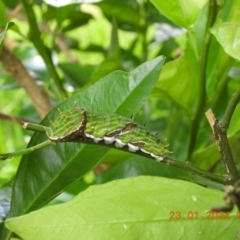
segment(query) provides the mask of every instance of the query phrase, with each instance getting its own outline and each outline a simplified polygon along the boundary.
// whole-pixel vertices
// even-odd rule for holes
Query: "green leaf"
[[[196,100],[196,91],[197,93],[196,84],[198,81],[198,77],[194,67],[183,55],[177,59],[173,61],[167,63],[163,68],[162,73],[158,82],[155,87],[153,92],[153,96],[158,97],[160,92],[164,92],[172,101],[181,107],[183,107],[186,112],[190,115],[192,115],[190,111],[195,109]]]
[[[122,239],[126,240],[139,239],[150,239],[154,240],[163,239],[228,239],[237,239],[237,233],[239,230],[239,221],[237,218],[236,213],[232,213],[229,217],[220,219],[208,218],[210,215],[207,211],[214,206],[223,205],[222,192],[201,187],[195,184],[183,181],[154,177],[138,177],[122,180],[114,181],[107,184],[91,186],[85,191],[81,193],[74,199],[66,203],[44,208],[27,215],[14,218],[7,219],[5,223],[7,228],[14,232],[25,240],[41,240],[47,237],[52,240],[65,239],[82,239],[86,240],[95,239],[101,240],[112,239]]]
[[[13,26],[15,24],[12,22],[8,22],[5,28],[1,34],[0,35],[0,54],[2,49],[3,43],[3,41],[5,37],[7,30]]]
[[[163,1],[161,0],[151,0],[151,1],[161,13],[174,22],[179,25],[186,28],[190,27],[197,19],[197,18],[205,5],[207,1],[208,0],[191,1],[193,0],[174,0],[176,1],[168,0]]]
[[[114,70],[118,69],[120,64],[119,61],[119,51],[116,51],[103,61],[102,61],[92,74],[91,77],[90,83],[88,84],[91,84],[95,82],[100,78]]]
[[[108,52],[108,55],[106,59],[102,62],[99,65],[92,74],[91,77],[91,83],[93,83],[107,74],[115,70],[119,69],[120,65],[120,51],[118,39],[118,28],[116,20],[114,19],[112,22],[112,26],[111,41]]]
[[[76,143],[61,143],[35,152],[24,156],[20,164],[14,183],[11,210],[10,216],[17,216],[22,214],[39,208],[48,202],[77,180],[99,163],[108,150],[107,148]],[[117,114],[129,117],[137,112],[146,100],[153,88],[157,80],[164,61],[164,57],[159,57],[151,61],[145,63],[129,73],[121,71],[117,71],[106,76],[81,93],[75,95],[64,102],[59,106],[62,110],[72,108],[75,103],[88,111],[102,112],[109,113],[116,112]],[[46,140],[46,136],[37,132],[32,138],[28,146],[29,148]],[[49,122],[57,117],[59,113],[57,107],[48,114],[48,116],[42,121],[42,125],[49,125]]]
[[[6,25],[8,20],[7,13],[6,9],[2,1],[0,1],[0,28],[4,28]]]
[[[80,65],[79,63],[75,63],[64,62],[60,63],[58,65],[61,69],[69,82],[75,87],[81,87],[83,86],[89,81],[90,77],[89,77],[92,73],[94,70],[94,66],[92,65]]]
[[[104,0],[106,1],[101,1],[95,4],[100,7],[102,11],[107,17],[111,19],[114,17],[118,22],[121,27],[122,25],[124,30],[133,30],[134,28],[134,31],[139,28],[140,22],[141,21],[140,14],[139,6],[137,1],[135,0],[129,1],[124,0],[120,1],[110,0]]]
[[[222,23],[216,26],[211,29],[211,32],[216,38],[223,48],[225,52],[235,59],[240,60],[240,41],[239,43],[240,35],[240,24],[227,22],[226,23]]]

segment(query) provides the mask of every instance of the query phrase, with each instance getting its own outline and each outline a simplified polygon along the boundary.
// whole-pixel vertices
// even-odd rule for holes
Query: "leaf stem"
[[[149,2],[148,0],[140,0],[139,3],[140,19],[140,32],[141,36],[142,54],[142,62],[145,62],[147,60],[148,54],[147,37],[146,38],[148,29],[147,21],[147,18]]]
[[[228,183],[229,179],[227,177],[220,175],[211,173],[207,171],[201,169],[193,165],[192,166],[190,162],[185,162],[174,160],[170,158],[166,158],[161,162],[169,165],[174,166],[178,168],[182,169],[197,175],[216,182],[224,184]]]
[[[46,147],[51,145],[53,143],[49,140],[48,140],[44,141],[44,142],[29,148],[22,150],[14,152],[8,153],[0,153],[0,160],[4,160],[13,158],[14,157],[21,156],[27,154],[28,154],[35,151],[36,150]]]
[[[203,177],[222,184],[227,184],[229,181],[228,176],[224,176],[212,173],[201,169],[195,166],[188,162],[178,161],[179,160],[174,160],[168,157],[166,157],[161,161],[158,163],[163,163],[169,165],[185,170],[192,173],[193,174]],[[96,143],[87,139],[78,139],[71,142],[78,142],[101,146],[107,147],[114,148],[118,150],[124,151],[129,153],[128,145],[121,148],[117,148],[114,143],[106,145],[104,142],[100,142]],[[133,153],[133,154],[141,156],[143,156],[152,160],[156,160],[148,154],[140,151],[138,151]]]
[[[0,112],[0,120],[5,120],[10,121],[14,123],[22,124],[22,123],[27,121],[26,119],[19,117],[11,115],[3,114],[5,113]]]
[[[59,96],[61,100],[68,97],[61,83],[61,81],[58,75],[54,65],[52,61],[51,54],[50,52],[43,43],[43,41],[41,37],[41,33],[38,28],[36,18],[33,9],[33,4],[26,0],[22,0],[23,5],[28,19],[30,28],[29,35],[30,38],[34,44],[37,49],[39,53],[42,57],[46,65],[50,75],[52,78],[55,84],[58,89],[60,96]]]
[[[23,125],[22,125],[24,129],[38,132],[45,133],[46,131],[46,127],[41,125],[31,123],[27,122],[23,122]]]
[[[169,165],[174,166],[181,169],[188,171],[192,173],[211,180],[215,181],[219,183],[225,184],[229,182],[228,176],[223,176],[211,173],[194,166],[188,162],[186,162],[174,160],[168,157],[165,157],[163,161],[160,162]],[[114,143],[106,145],[104,142],[100,142],[96,143],[86,138],[81,138],[73,140],[70,142],[76,142],[101,146],[113,148],[127,152],[129,152],[128,146],[124,146],[123,148],[117,148]],[[45,132],[46,127],[44,126],[39,125],[30,123],[24,123],[23,127],[28,130],[30,130],[40,132]],[[22,151],[16,152],[18,153],[22,153],[26,154],[41,148],[51,145],[52,143],[49,139],[41,144],[35,146]],[[154,159],[154,158],[150,156],[150,155],[140,151],[138,151],[133,154],[146,157],[152,160]],[[0,154],[0,160],[2,155],[3,154]],[[7,155],[6,153],[5,156]]]
[[[198,132],[200,123],[201,121],[201,117],[202,117],[205,104],[206,96],[206,75],[207,61],[210,44],[211,35],[210,34],[209,30],[215,21],[217,14],[218,7],[216,1],[217,0],[209,0],[209,6],[207,22],[204,37],[204,44],[202,54],[200,58],[199,67],[199,74],[200,72],[199,81],[199,96],[197,108],[195,116],[192,122],[192,130],[190,138],[190,142],[188,152],[188,159],[190,159],[195,147]]]

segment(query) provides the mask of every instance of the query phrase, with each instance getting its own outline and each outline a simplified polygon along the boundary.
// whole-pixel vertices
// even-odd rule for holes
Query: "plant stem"
[[[211,127],[212,128],[218,149],[222,157],[223,162],[225,166],[229,181],[232,184],[237,181],[240,177],[236,167],[229,144],[226,131],[227,129],[217,120],[213,114],[211,109],[206,112],[206,114],[207,118]]]
[[[178,168],[186,170],[192,173],[211,180],[224,184],[228,183],[228,178],[225,177],[220,175],[214,174],[198,168],[198,167],[192,165],[188,162],[177,161],[167,157],[165,157],[163,161],[160,162],[169,165],[174,166]],[[16,156],[27,154],[32,152],[38,149],[43,148],[52,144],[53,143],[49,140],[46,141],[40,144],[24,150],[12,153],[0,154],[0,159],[3,159],[2,160]],[[114,143],[106,145],[103,141],[101,142],[96,143],[86,138],[80,138],[76,139],[70,141],[72,142],[77,142],[101,146],[113,148],[127,152],[129,152],[128,146],[124,146],[123,148],[117,148]],[[40,132],[45,132],[46,127],[44,126],[39,125],[30,123],[24,123],[23,126],[24,129]],[[154,158],[147,154],[140,151],[138,151],[133,154],[146,157],[152,160]]]
[[[21,61],[12,51],[7,45],[5,41],[4,47],[3,45],[2,53],[0,57],[0,61],[1,61],[4,68],[7,72],[9,72],[14,79],[26,92],[32,101],[33,104],[35,108],[39,114],[42,118],[46,116],[46,115],[52,108],[49,98],[49,97],[42,87],[37,84],[35,79],[31,76]]]
[[[141,25],[140,32],[141,36],[142,52],[142,62],[145,62],[147,60],[148,54],[147,37],[146,38],[147,34],[148,27],[147,22],[147,17],[149,2],[148,0],[139,0],[138,3],[139,3],[140,19],[140,27]]]
[[[5,120],[10,121],[14,123],[22,124],[22,123],[27,121],[26,119],[19,117],[11,115],[3,114],[5,113],[0,112],[0,120]]]
[[[230,102],[222,119],[221,124],[223,128],[227,129],[230,123],[231,119],[231,118],[237,105],[240,100],[240,87],[234,94]]]
[[[35,151],[36,150],[46,147],[51,145],[53,143],[49,140],[45,141],[44,142],[32,147],[19,151],[8,153],[0,153],[0,160],[4,160],[13,158],[14,157],[21,156],[27,154],[28,154]]]
[[[202,54],[200,59],[199,68],[200,77],[199,78],[199,96],[196,114],[192,122],[192,130],[191,134],[189,147],[188,152],[188,159],[190,159],[195,147],[199,127],[203,113],[205,103],[206,95],[206,75],[207,61],[210,44],[210,40],[211,36],[209,30],[215,21],[217,14],[217,5],[216,0],[209,0],[209,5],[207,22],[204,37],[204,44]]]
[[[160,163],[162,163],[176,167],[187,171],[192,173],[193,174],[203,177],[222,184],[227,184],[229,181],[228,176],[224,176],[212,173],[201,169],[195,166],[194,166],[188,162],[186,162],[174,160],[168,157],[165,157]],[[113,148],[123,151],[130,153],[129,152],[128,146],[125,146],[121,148],[117,148],[114,143],[106,145],[104,142],[100,142],[96,143],[92,141],[89,141],[89,139],[79,139],[71,141],[74,142],[78,142],[101,146]],[[138,151],[133,153],[133,154],[141,156],[143,156],[152,160],[155,159],[148,154],[140,151]]]
[[[46,131],[46,127],[41,125],[31,123],[27,122],[24,122],[23,124],[23,128],[27,130],[29,130],[37,132],[45,133]]]
[[[213,127],[214,129],[214,136],[218,146],[219,151],[222,157],[223,162],[224,162],[227,173],[230,177],[230,181],[232,184],[239,180],[239,174],[236,167],[229,144],[226,132],[226,128],[223,127],[219,121],[216,121]]]
[[[174,166],[178,168],[182,169],[197,175],[216,182],[224,184],[228,183],[229,179],[221,175],[211,173],[207,171],[201,169],[197,167],[192,165],[188,162],[177,161],[169,158],[165,158],[162,162],[168,165]]]
[[[43,43],[43,41],[41,37],[41,33],[38,28],[36,18],[33,9],[33,5],[31,2],[30,4],[28,0],[22,0],[23,5],[29,22],[30,31],[29,32],[30,38],[34,44],[37,49],[39,53],[42,57],[53,80],[59,92],[60,98],[62,100],[67,97],[67,95],[61,83],[61,81],[58,75],[54,65],[52,61],[51,54],[50,52]]]

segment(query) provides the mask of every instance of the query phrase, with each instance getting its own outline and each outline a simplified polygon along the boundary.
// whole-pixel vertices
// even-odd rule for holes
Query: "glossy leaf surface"
[[[13,189],[11,212],[11,216],[17,216],[22,214],[39,208],[48,202],[70,185],[76,181],[100,162],[103,156],[107,153],[108,149],[103,147],[86,145],[78,143],[63,143],[45,148],[23,157],[20,165],[18,171]],[[115,112],[120,115],[128,117],[136,113],[146,100],[159,77],[160,71],[164,61],[164,57],[159,57],[155,59],[140,66],[140,67],[129,73],[118,71],[108,75],[84,91],[71,97],[59,106],[60,110],[68,109],[74,106],[74,104],[83,108],[87,111],[110,113]],[[43,134],[37,133],[32,138],[28,147],[33,146],[47,139]],[[50,121],[58,116],[58,109],[54,108],[42,122],[42,125],[49,125]]]
[[[212,207],[218,205],[222,205],[222,192],[201,187],[193,183],[177,180],[173,180],[156,177],[138,177],[115,181],[105,184],[90,187],[72,200],[66,203],[44,208],[33,213],[18,217],[8,219],[5,224],[10,230],[15,232],[25,240],[35,239],[36,240],[41,240],[48,236],[48,239],[54,240],[61,239],[82,239],[86,240],[95,239],[101,240],[110,239],[122,239],[126,240],[139,239],[175,239],[237,239],[237,233],[239,230],[239,221],[235,212],[230,215],[217,218],[206,212]]]

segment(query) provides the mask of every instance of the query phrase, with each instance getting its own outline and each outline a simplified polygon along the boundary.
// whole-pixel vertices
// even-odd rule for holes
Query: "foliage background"
[[[41,85],[46,95],[41,98],[40,105],[28,92],[27,87],[21,87],[22,79],[18,80],[11,72],[7,61],[2,53],[0,76],[0,107],[1,111],[0,152],[10,152],[25,148],[31,136],[31,132],[21,129],[18,124],[5,120],[5,116],[15,116],[39,123],[50,109],[66,100],[62,106],[71,106],[74,102],[74,95],[84,106],[86,98],[80,96],[94,96],[94,83],[102,87],[102,94],[105,98],[101,105],[94,104],[89,107],[97,111],[108,111],[113,99],[109,96],[107,84],[103,83],[106,75],[116,70],[131,71],[161,55],[167,56],[158,80],[150,93],[146,92],[141,101],[137,95],[124,103],[132,106],[132,112],[112,110],[127,116],[136,113],[134,120],[141,124],[146,123],[147,129],[160,133],[161,138],[166,139],[172,152],[171,157],[181,162],[188,162],[210,173],[226,174],[226,170],[212,135],[212,131],[203,113],[211,107],[218,119],[222,119],[233,94],[239,89],[239,58],[240,54],[239,39],[239,19],[240,5],[238,1],[180,1],[138,1],[130,0],[118,1],[108,0],[87,3],[66,1],[61,1],[62,6],[57,6],[55,1],[23,1],[0,1],[0,26],[3,31],[10,20],[15,24],[7,29],[4,45],[19,58],[35,82]],[[185,179],[216,188],[222,188],[221,183],[194,176],[189,172],[170,166],[159,164],[146,158],[112,149],[101,159],[101,164],[96,167],[94,165],[83,173],[84,177],[78,179],[50,204],[64,202],[72,198],[92,184],[102,184],[113,180],[142,175],[159,176],[175,179]],[[240,108],[236,106],[227,132],[234,159],[239,155]],[[20,157],[0,164],[0,183],[2,189],[11,186],[20,162]],[[24,182],[17,178],[15,186],[15,202],[21,193]],[[13,202],[12,210],[21,214],[20,205],[26,206],[26,202],[22,201],[18,204]],[[154,67],[149,64],[142,67],[149,74]],[[116,99],[121,98],[124,89],[117,85],[119,89]],[[46,203],[43,194],[38,200],[41,207]],[[53,119],[57,112],[55,108],[48,118]],[[113,84],[117,81],[117,75],[111,75]],[[27,195],[31,187],[25,189]],[[236,168],[239,169],[239,164],[236,160]],[[141,70],[136,76],[141,77]],[[120,73],[119,79],[125,74]],[[19,169],[18,176],[22,175]]]

